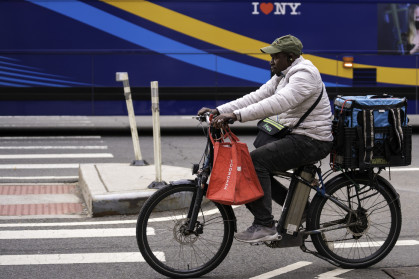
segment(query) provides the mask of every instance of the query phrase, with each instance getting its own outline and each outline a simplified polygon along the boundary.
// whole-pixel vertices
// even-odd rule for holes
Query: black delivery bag
[[[338,96],[334,101],[334,117],[333,124],[334,146],[330,158],[331,162],[335,168],[353,169],[354,168],[366,169],[376,167],[406,166],[411,164],[412,135],[412,128],[408,125],[407,110],[407,102],[406,98],[396,98],[386,95],[381,96],[371,95],[365,96]]]

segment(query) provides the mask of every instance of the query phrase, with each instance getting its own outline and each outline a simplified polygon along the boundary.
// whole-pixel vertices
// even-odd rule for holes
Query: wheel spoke
[[[157,271],[167,276],[176,277],[197,277],[211,271],[219,264],[229,251],[234,233],[232,222],[227,220],[234,220],[225,210],[223,206],[204,199],[192,232],[188,232],[189,222],[187,216],[194,192],[196,188],[192,185],[180,185],[161,189],[148,199],[140,213],[137,226],[137,241],[141,252],[148,263]],[[145,232],[147,228],[154,228],[155,235],[149,235]],[[154,254],[158,251],[164,260],[159,260]]]
[[[401,212],[395,201],[397,200],[386,189],[386,185],[379,185],[373,188],[369,186],[369,180],[354,177],[350,180],[343,177],[334,184],[328,185],[327,189],[329,194],[339,201],[356,211],[356,214],[352,214],[345,211],[330,200],[317,196],[312,200],[313,212],[310,219],[309,228],[316,229],[322,231],[322,233],[312,235],[313,243],[320,254],[324,255],[346,267],[364,267],[369,266],[377,262],[387,255],[393,247],[399,234],[401,225]],[[354,186],[354,182],[359,185],[358,189]],[[338,226],[343,224],[348,224],[348,226]]]

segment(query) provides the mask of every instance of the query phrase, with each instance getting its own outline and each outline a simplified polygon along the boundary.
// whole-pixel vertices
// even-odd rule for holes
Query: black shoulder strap
[[[373,154],[375,137],[374,132],[374,110],[363,110],[363,135],[364,147],[363,162],[361,162],[367,166],[369,166],[372,162]],[[360,158],[361,160],[361,155]]]
[[[320,101],[322,97],[324,89],[324,85],[322,85],[322,90],[319,96],[316,100],[314,104],[310,107],[300,119],[297,123],[292,129],[294,129],[298,127],[305,119],[313,110],[317,105]]]

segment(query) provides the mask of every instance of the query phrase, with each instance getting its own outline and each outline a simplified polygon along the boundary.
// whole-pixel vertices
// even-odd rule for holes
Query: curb
[[[79,172],[79,185],[82,191],[83,196],[88,209],[88,213],[93,217],[112,215],[137,214],[146,200],[153,194],[155,190],[143,190],[124,192],[126,193],[118,192],[108,192],[95,165],[80,165]]]
[[[79,168],[79,184],[88,209],[88,214],[94,217],[113,215],[138,214],[145,201],[157,190],[153,189],[148,189],[148,185],[155,181],[155,165],[141,166],[131,166],[127,164],[82,164]],[[195,179],[189,168],[176,167],[163,165],[162,168],[163,180],[168,182],[185,179]]]

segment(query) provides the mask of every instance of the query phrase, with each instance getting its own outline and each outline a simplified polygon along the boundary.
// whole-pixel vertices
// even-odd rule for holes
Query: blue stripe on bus
[[[23,65],[12,63],[1,61],[0,60],[0,64],[5,65],[18,67],[30,69],[38,69],[34,67],[31,67]],[[5,57],[1,57],[1,59],[7,58]]]
[[[60,77],[65,77],[63,76],[57,75],[44,73],[40,72],[25,70],[20,69],[16,68],[0,66],[0,69],[5,70],[17,72],[24,73],[33,74],[43,76]]]
[[[0,80],[2,80],[8,82],[15,82],[19,83],[28,84],[33,86],[38,85],[43,86],[47,86],[64,87],[68,87],[68,86],[60,84],[50,83],[35,81],[28,80],[24,79],[11,78],[2,76],[0,76]]]
[[[4,86],[19,87],[29,87],[29,86],[16,83],[6,82],[1,82],[0,80],[0,85]]]
[[[0,56],[0,59],[3,59],[12,61],[16,61],[18,60],[13,58],[2,56]]]
[[[189,46],[155,33],[84,3],[76,1],[45,1],[27,0],[30,2],[69,17],[120,38],[135,44],[184,62],[209,70],[258,83],[265,83],[270,77],[270,71],[224,58]]]
[[[29,79],[44,81],[48,81],[62,83],[72,85],[91,85],[89,84],[77,82],[68,81],[56,79],[40,77],[31,75],[21,74],[3,71],[0,70],[0,75],[4,76],[2,77],[9,76],[18,77],[22,78]]]

